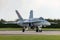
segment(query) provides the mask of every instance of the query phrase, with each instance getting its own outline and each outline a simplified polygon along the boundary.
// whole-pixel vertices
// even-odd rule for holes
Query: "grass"
[[[0,35],[0,40],[60,40],[60,35]]]
[[[43,28],[43,30],[50,31],[48,30],[53,31],[60,31],[60,28]]]
[[[0,31],[20,31],[22,29],[20,28],[0,28]]]

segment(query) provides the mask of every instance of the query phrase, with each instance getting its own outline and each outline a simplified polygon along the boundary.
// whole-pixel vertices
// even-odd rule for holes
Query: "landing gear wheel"
[[[22,32],[25,32],[25,28],[24,29],[23,27]]]
[[[22,32],[25,32],[25,29],[23,29]]]
[[[36,28],[36,32],[40,31],[39,30],[37,26]]]

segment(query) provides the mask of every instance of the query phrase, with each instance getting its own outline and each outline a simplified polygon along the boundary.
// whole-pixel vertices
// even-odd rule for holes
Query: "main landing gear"
[[[25,30],[28,30],[28,27],[23,27],[22,32],[25,32]]]
[[[36,28],[36,32],[42,32],[42,29],[41,28],[37,26]]]
[[[36,27],[36,32],[42,32],[42,31],[41,27],[37,26]],[[25,30],[28,30],[28,27],[23,27],[22,32],[25,32]]]

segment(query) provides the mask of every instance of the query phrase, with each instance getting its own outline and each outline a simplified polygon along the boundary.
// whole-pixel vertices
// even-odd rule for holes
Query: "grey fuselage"
[[[39,25],[47,26],[51,25],[50,22],[49,22],[46,20],[38,18],[32,18],[34,19],[29,19],[19,20],[17,23],[18,25],[23,26],[30,26],[28,27],[35,26],[41,26]]]

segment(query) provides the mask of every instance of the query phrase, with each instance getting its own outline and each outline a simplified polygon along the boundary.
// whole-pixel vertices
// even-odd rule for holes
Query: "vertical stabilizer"
[[[33,10],[31,10],[30,13],[29,19],[32,19],[33,17]]]
[[[17,10],[15,10],[17,15],[18,15],[19,19],[22,20],[23,20],[23,19]]]

